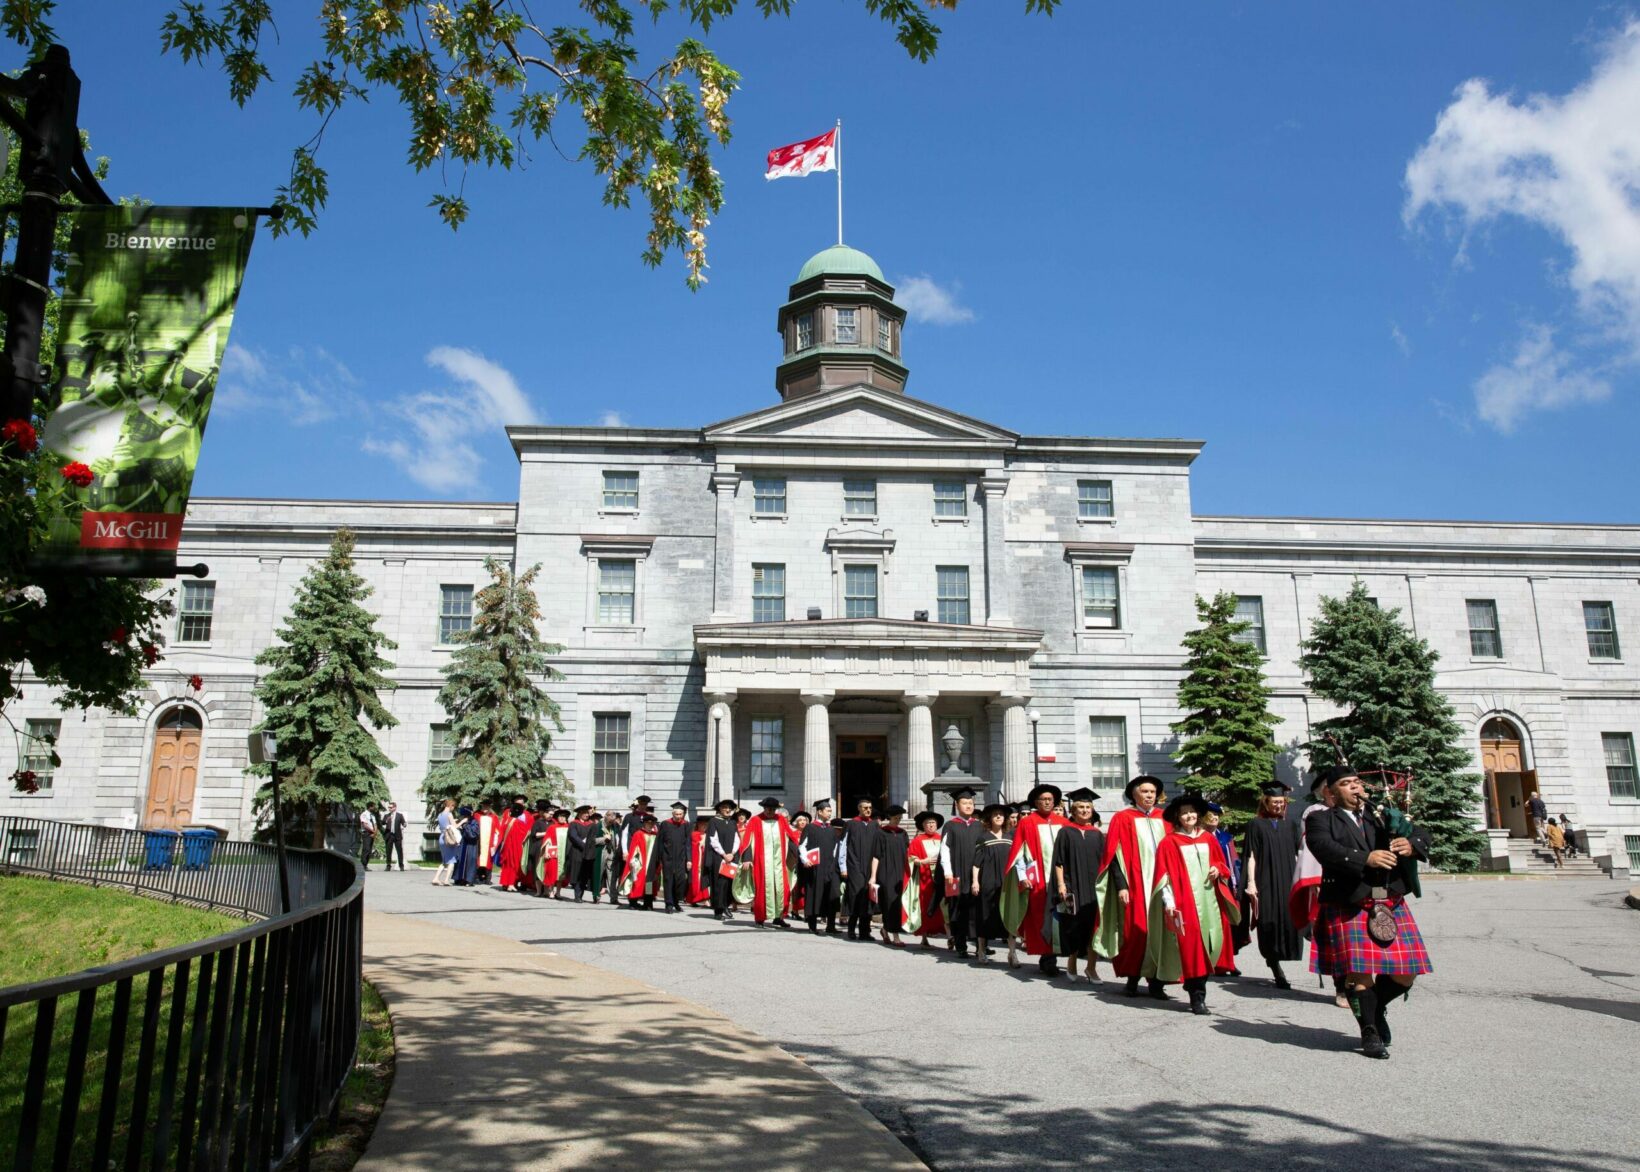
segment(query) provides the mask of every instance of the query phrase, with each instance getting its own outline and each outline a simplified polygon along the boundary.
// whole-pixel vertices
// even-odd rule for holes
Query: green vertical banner
[[[255,229],[256,213],[251,209],[97,206],[74,208],[57,332],[55,404],[47,421],[42,445],[65,460],[89,468],[90,484],[72,489],[85,505],[79,520],[60,522],[37,553],[38,562],[55,568],[171,576],[193,476]]]

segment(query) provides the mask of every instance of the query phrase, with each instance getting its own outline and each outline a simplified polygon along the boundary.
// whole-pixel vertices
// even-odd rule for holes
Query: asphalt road
[[[1033,969],[977,968],[944,952],[903,951],[751,925],[746,915],[719,926],[704,911],[673,915],[539,900],[488,889],[432,888],[426,874],[371,872],[366,902],[374,910],[416,916],[433,933],[442,924],[493,933],[616,972],[718,1010],[797,1055],[858,1100],[933,1168],[1024,1167],[1215,1168],[1608,1169],[1640,1167],[1636,1062],[1640,1052],[1640,913],[1622,906],[1623,886],[1603,881],[1431,880],[1415,910],[1436,967],[1392,1013],[1396,1042],[1390,1062],[1372,1062],[1358,1054],[1352,1019],[1305,973],[1292,992],[1275,991],[1259,958],[1243,951],[1244,979],[1218,982],[1209,991],[1210,1018],[1189,1015],[1180,993],[1169,1006],[1124,998],[1113,979],[1096,988],[1043,979]]]

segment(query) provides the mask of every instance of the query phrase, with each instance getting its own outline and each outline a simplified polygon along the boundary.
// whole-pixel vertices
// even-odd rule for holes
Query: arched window
[[[1480,739],[1484,741],[1522,741],[1522,735],[1512,722],[1500,717],[1494,717],[1485,722],[1480,731]]]
[[[156,724],[156,730],[172,732],[187,730],[202,730],[202,720],[198,712],[190,706],[178,704],[171,707],[163,712]]]

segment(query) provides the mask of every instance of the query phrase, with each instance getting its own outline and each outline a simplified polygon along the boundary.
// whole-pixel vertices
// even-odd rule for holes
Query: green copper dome
[[[811,257],[802,267],[794,283],[799,283],[824,275],[864,275],[886,284],[882,271],[870,256],[854,248],[839,244],[825,249]]]

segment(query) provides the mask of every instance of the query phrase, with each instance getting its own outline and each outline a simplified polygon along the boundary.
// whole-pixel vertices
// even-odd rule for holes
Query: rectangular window
[[[178,643],[194,643],[207,642],[211,639],[215,583],[207,581],[183,582],[179,606],[177,637]]]
[[[934,516],[939,517],[962,517],[967,515],[967,495],[965,483],[960,481],[937,481],[933,483],[934,503]]]
[[[440,585],[441,598],[439,616],[438,642],[442,645],[452,644],[471,630],[473,613],[474,589],[471,585]]]
[[[52,760],[54,749],[60,738],[61,719],[30,719],[25,722],[21,769],[34,773],[39,793],[49,792],[53,787],[54,767]]]
[[[1083,566],[1083,600],[1085,625],[1090,628],[1118,629],[1120,625],[1118,570],[1114,567]]]
[[[631,559],[598,559],[599,584],[598,589],[598,623],[608,625],[632,625],[635,620],[635,581],[636,561]]]
[[[783,719],[778,717],[754,717],[751,722],[750,787],[756,789],[784,789],[783,766]]]
[[[886,353],[893,353],[892,343],[893,331],[892,320],[879,312],[876,319],[877,333],[877,348]]]
[[[1090,742],[1091,786],[1097,791],[1119,789],[1127,782],[1127,752],[1124,717],[1090,717]]]
[[[1478,658],[1502,658],[1501,637],[1495,600],[1469,599],[1466,603],[1471,655]]]
[[[753,622],[773,622],[784,621],[786,617],[785,606],[784,564],[753,564],[752,571]]]
[[[797,316],[795,320],[796,334],[796,350],[801,351],[810,348],[814,345],[814,330],[812,313],[804,313]]]
[[[1625,848],[1629,862],[1630,874],[1640,873],[1640,835],[1625,835]]]
[[[845,565],[844,570],[844,618],[877,618],[878,608],[878,578],[876,565]]]
[[[1610,795],[1615,798],[1638,798],[1640,794],[1637,790],[1634,745],[1632,733],[1602,733],[1601,738]]]
[[[848,516],[875,516],[877,512],[877,486],[875,480],[867,479],[844,479],[844,513]]]
[[[603,483],[602,508],[607,509],[638,510],[638,490],[639,474],[634,471],[603,471]]]
[[[1589,657],[1601,659],[1620,659],[1620,651],[1613,604],[1609,602],[1583,602],[1583,608]]]
[[[858,329],[857,310],[853,308],[840,308],[835,309],[836,319],[836,336],[835,340],[838,345],[858,345]]]
[[[1265,626],[1261,596],[1238,596],[1235,611],[1235,621],[1250,623],[1247,629],[1234,636],[1235,641],[1251,644],[1256,647],[1262,655],[1267,653]]]
[[[937,566],[936,570],[937,580],[937,621],[941,623],[968,625],[970,621],[969,570],[967,566]]]
[[[754,512],[757,514],[785,515],[787,509],[786,482],[785,478],[755,478],[753,483]]]
[[[1110,518],[1114,516],[1112,482],[1103,480],[1079,480],[1078,485],[1078,514],[1080,518],[1089,519]]]
[[[10,829],[6,837],[5,860],[8,865],[30,865],[34,863],[38,852],[39,830],[32,828]]]
[[[624,789],[628,787],[630,772],[630,713],[595,713],[594,720],[593,784],[598,787]]]
[[[429,731],[428,766],[430,770],[440,764],[454,758],[456,745],[451,724],[430,724]]]

